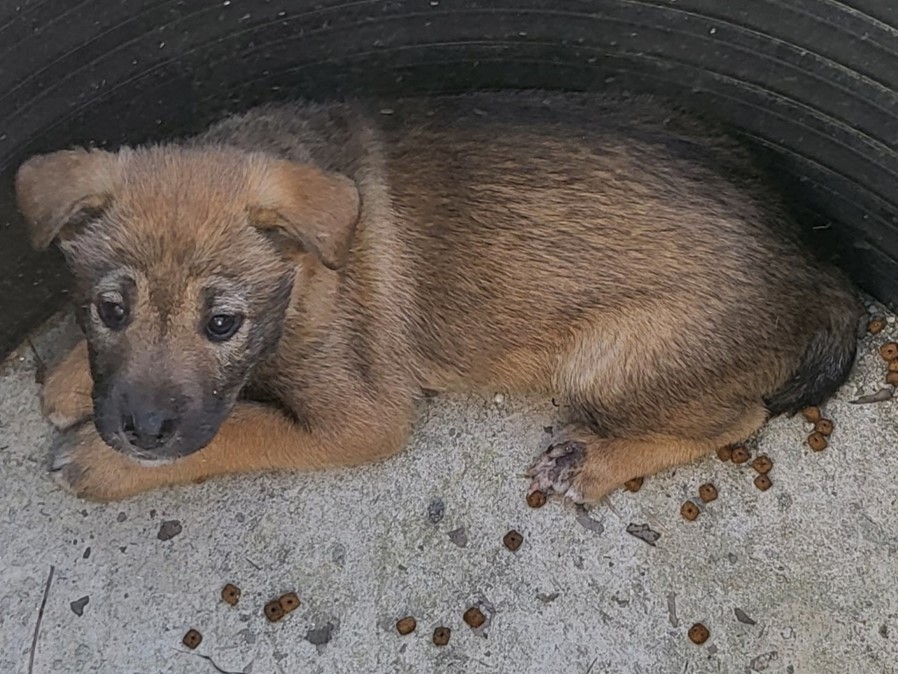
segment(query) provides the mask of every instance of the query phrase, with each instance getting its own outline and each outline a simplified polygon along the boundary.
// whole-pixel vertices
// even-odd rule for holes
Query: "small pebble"
[[[732,451],[732,459],[731,459],[734,464],[742,464],[746,462],[750,459],[750,454],[746,447],[739,445],[734,447]]]
[[[497,393],[494,397],[494,403],[497,405],[501,405],[503,404],[505,400],[505,396],[501,393]]]
[[[191,649],[194,649],[198,647],[202,641],[202,635],[198,631],[194,629],[190,629],[183,637],[182,642],[185,646]]]
[[[826,436],[830,436],[834,429],[834,425],[832,421],[826,418],[822,418],[816,422],[815,427],[815,431],[820,433]]]
[[[773,466],[773,463],[771,459],[765,455],[763,455],[754,459],[751,464],[756,471],[761,474],[765,474],[769,473]]]
[[[276,622],[280,620],[284,617],[284,611],[278,600],[272,600],[265,605],[264,612],[267,619],[271,622]]]
[[[706,642],[710,635],[708,628],[700,623],[696,623],[688,630],[688,637],[694,644],[700,645]]]
[[[526,499],[528,506],[535,509],[543,507],[546,504],[547,500],[546,494],[541,491],[537,490],[529,493]]]
[[[732,448],[729,446],[725,446],[717,449],[716,452],[719,459],[724,462],[730,461],[732,457]]]
[[[221,591],[221,597],[223,601],[232,606],[237,604],[241,594],[241,590],[236,586],[229,583],[224,586]]]
[[[518,532],[514,530],[510,530],[503,538],[503,542],[506,548],[513,552],[517,551],[523,543],[523,536]]]
[[[706,483],[699,486],[698,492],[700,499],[705,503],[712,502],[718,498],[718,492],[715,486],[711,483]]]
[[[478,607],[471,607],[464,613],[463,618],[464,622],[469,626],[474,629],[481,627],[485,623],[486,617]]]
[[[807,437],[807,442],[811,449],[815,451],[821,451],[827,448],[828,444],[826,437],[822,434],[818,432],[813,432]]]
[[[284,594],[278,598],[278,603],[285,615],[299,607],[300,601],[295,592],[290,592]]]
[[[761,474],[756,476],[754,480],[754,484],[758,489],[762,491],[766,491],[772,486],[772,482],[767,474]]]
[[[889,342],[880,347],[879,351],[883,359],[887,361],[892,361],[898,358],[898,343],[893,342]]]
[[[431,501],[428,506],[428,518],[433,524],[437,524],[443,519],[445,511],[445,505],[442,499],[437,498]]]
[[[624,486],[627,491],[635,493],[639,491],[643,485],[644,481],[644,477],[635,477],[625,482]]]
[[[166,520],[161,523],[157,536],[160,541],[167,541],[179,535],[182,531],[182,526],[179,520]]]
[[[446,627],[438,627],[433,631],[432,641],[437,646],[444,646],[448,644],[451,634],[451,630]]]
[[[409,634],[415,630],[417,624],[415,618],[411,616],[407,616],[397,621],[396,628],[399,634],[404,636]]]
[[[883,330],[886,326],[886,322],[881,318],[877,317],[869,322],[867,328],[870,334],[877,334]]]
[[[691,501],[687,501],[681,505],[681,514],[683,518],[689,521],[693,521],[699,516],[700,512],[699,508]]]
[[[801,412],[807,422],[811,423],[815,423],[822,417],[821,412],[819,408],[815,406],[811,406],[803,409]]]

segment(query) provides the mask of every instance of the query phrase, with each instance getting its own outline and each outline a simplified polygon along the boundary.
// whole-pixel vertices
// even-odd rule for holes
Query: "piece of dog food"
[[[635,477],[625,482],[624,486],[626,490],[633,493],[638,492],[641,488],[644,482],[644,477]]]
[[[765,474],[769,473],[773,466],[773,463],[771,459],[765,455],[763,455],[754,459],[751,464],[754,469],[760,474]]]
[[[689,521],[693,521],[699,516],[700,512],[699,508],[691,501],[688,500],[682,504],[681,509],[681,514],[683,518]]]
[[[475,607],[470,607],[463,615],[463,619],[465,623],[474,629],[481,627],[484,623],[486,619],[485,616],[479,608]]]
[[[276,622],[280,620],[284,617],[284,611],[278,600],[271,600],[264,607],[264,612],[267,619],[271,622]]]
[[[699,486],[698,491],[699,497],[704,503],[708,503],[717,499],[718,497],[718,492],[715,486],[711,483],[706,483]]]
[[[891,371],[887,373],[885,380],[887,384],[892,385],[898,385],[898,372],[891,372]]]
[[[688,638],[697,645],[700,645],[706,642],[710,635],[710,633],[707,627],[700,623],[696,623],[688,630]]]
[[[764,491],[768,490],[772,486],[772,482],[768,475],[764,474],[760,474],[754,478],[754,484],[759,490]]]
[[[892,342],[888,342],[880,347],[879,351],[883,359],[890,362],[898,358],[898,343]]]
[[[877,317],[872,320],[868,323],[867,329],[870,334],[877,334],[883,330],[886,326],[886,322],[881,318]]]
[[[545,493],[539,490],[536,490],[527,495],[527,502],[528,506],[535,509],[543,507],[547,503],[547,498]]]
[[[825,436],[830,436],[834,429],[834,425],[832,421],[826,418],[822,418],[816,422],[815,427],[815,431],[820,433]]]
[[[221,597],[223,601],[232,606],[235,606],[238,602],[242,591],[235,585],[228,583],[221,589]]]
[[[451,630],[446,627],[438,627],[434,630],[432,638],[433,642],[436,646],[444,646],[448,644],[451,634]]]
[[[290,592],[284,594],[278,598],[278,602],[282,610],[285,615],[299,607],[300,601],[295,592]]]
[[[523,542],[523,537],[519,532],[512,530],[507,532],[503,538],[503,542],[506,548],[513,552],[518,550]]]
[[[721,461],[725,462],[729,461],[732,457],[732,449],[729,445],[717,448],[716,452],[718,457]]]
[[[417,624],[415,618],[411,616],[407,616],[397,621],[396,628],[399,634],[404,636],[409,634],[415,630]]]
[[[821,451],[827,448],[828,444],[826,437],[821,433],[815,431],[808,436],[807,442],[813,451]]]
[[[888,372],[898,372],[898,360],[893,360],[888,363]]]
[[[196,629],[191,629],[186,632],[181,642],[187,647],[191,649],[196,649],[202,641],[202,636]]]
[[[821,412],[819,408],[815,406],[811,406],[805,408],[801,410],[802,415],[804,416],[805,420],[811,423],[816,423],[822,416]]]
[[[734,447],[732,451],[732,455],[731,459],[734,464],[742,464],[750,459],[750,454],[746,447],[739,445]]]

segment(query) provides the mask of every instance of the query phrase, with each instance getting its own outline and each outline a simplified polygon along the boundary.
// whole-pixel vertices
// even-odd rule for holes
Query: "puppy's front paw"
[[[548,495],[556,495],[578,504],[583,502],[583,496],[578,484],[578,477],[581,471],[585,458],[585,447],[582,443],[571,440],[561,440],[550,445],[548,449],[539,456],[527,472],[527,476],[533,479],[529,492],[540,490]]]
[[[97,501],[109,501],[121,499],[133,493],[128,487],[131,481],[129,472],[142,469],[138,464],[105,444],[91,422],[85,422],[62,433],[52,446],[50,457],[50,472],[55,482],[71,493],[81,498]]]
[[[58,429],[65,430],[70,428],[90,417],[93,411],[90,380],[82,376],[71,376],[69,367],[61,367],[49,374],[41,391],[41,409],[45,417]]]

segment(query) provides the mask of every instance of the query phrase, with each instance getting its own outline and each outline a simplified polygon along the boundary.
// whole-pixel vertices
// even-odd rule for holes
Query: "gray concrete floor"
[[[591,523],[555,503],[536,511],[525,506],[522,473],[555,421],[552,404],[543,400],[436,399],[422,405],[420,427],[407,451],[387,462],[356,470],[314,474],[241,477],[152,493],[119,504],[99,505],[79,501],[56,488],[43,464],[54,431],[39,416],[33,351],[22,347],[0,369],[0,673],[28,673],[32,638],[51,566],[55,567],[34,655],[34,672],[215,673],[208,656],[223,670],[256,674],[306,672],[529,672],[616,673],[787,672],[812,674],[893,672],[898,658],[898,545],[896,491],[898,431],[895,401],[859,406],[848,401],[881,388],[885,369],[876,347],[898,336],[893,320],[884,334],[865,337],[852,379],[824,409],[837,425],[828,450],[815,454],[804,443],[810,427],[799,418],[774,420],[761,435],[752,453],[769,455],[775,463],[769,492],[754,488],[752,467],[721,463],[716,457],[649,479],[639,493],[618,492],[590,512]],[[691,524],[680,517],[680,504],[708,480],[720,493]],[[279,623],[267,623],[261,608],[267,600],[293,589],[303,605]],[[50,359],[67,340],[72,326],[66,323],[35,336],[37,352]],[[461,620],[470,605],[481,605],[491,622],[476,635]],[[654,548],[625,532],[629,523],[646,524],[662,535]],[[707,625],[712,635],[702,647],[691,644],[686,632],[695,621]],[[229,581],[243,589],[234,609],[219,600],[220,588]],[[419,621],[416,633],[400,638],[393,621],[409,613]],[[512,527],[526,537],[516,554],[504,549],[501,538]],[[191,654],[180,642],[188,628],[200,630],[204,642]],[[453,629],[449,646],[437,649],[430,640],[438,624]],[[183,531],[166,542],[158,539],[161,524],[178,520]],[[437,524],[427,516],[432,500],[442,499],[446,512]],[[462,548],[448,534],[464,526],[468,543]],[[71,604],[89,597],[79,616]],[[737,608],[754,623],[737,620]]]

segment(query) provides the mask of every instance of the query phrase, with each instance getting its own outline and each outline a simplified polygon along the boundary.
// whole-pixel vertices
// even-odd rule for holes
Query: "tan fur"
[[[396,115],[380,120],[354,105],[271,107],[230,118],[185,145],[39,158],[23,166],[18,181],[19,203],[39,242],[57,235],[75,275],[81,320],[96,355],[93,374],[101,412],[118,386],[135,396],[172,390],[193,417],[197,401],[214,402],[226,392],[233,406],[209,442],[171,441],[150,466],[146,453],[108,447],[97,431],[117,421],[103,416],[64,435],[55,452],[55,471],[69,488],[87,498],[117,499],[152,488],[225,474],[277,469],[318,469],[384,458],[404,446],[422,389],[539,392],[560,397],[570,409],[569,423],[532,467],[533,486],[581,501],[594,501],[628,479],[692,460],[719,445],[744,439],[765,423],[768,407],[779,413],[829,394],[850,367],[859,304],[848,282],[804,252],[788,214],[740,147],[715,131],[649,100],[494,95],[398,106]],[[45,390],[45,409],[70,424],[87,413],[88,355],[83,346],[52,375]],[[213,285],[217,310],[247,314],[245,324],[229,342],[212,343],[201,334]],[[97,301],[125,293],[132,315],[123,332],[106,331],[97,319]],[[231,399],[239,392],[272,405]],[[274,301],[292,279],[289,301]]]

